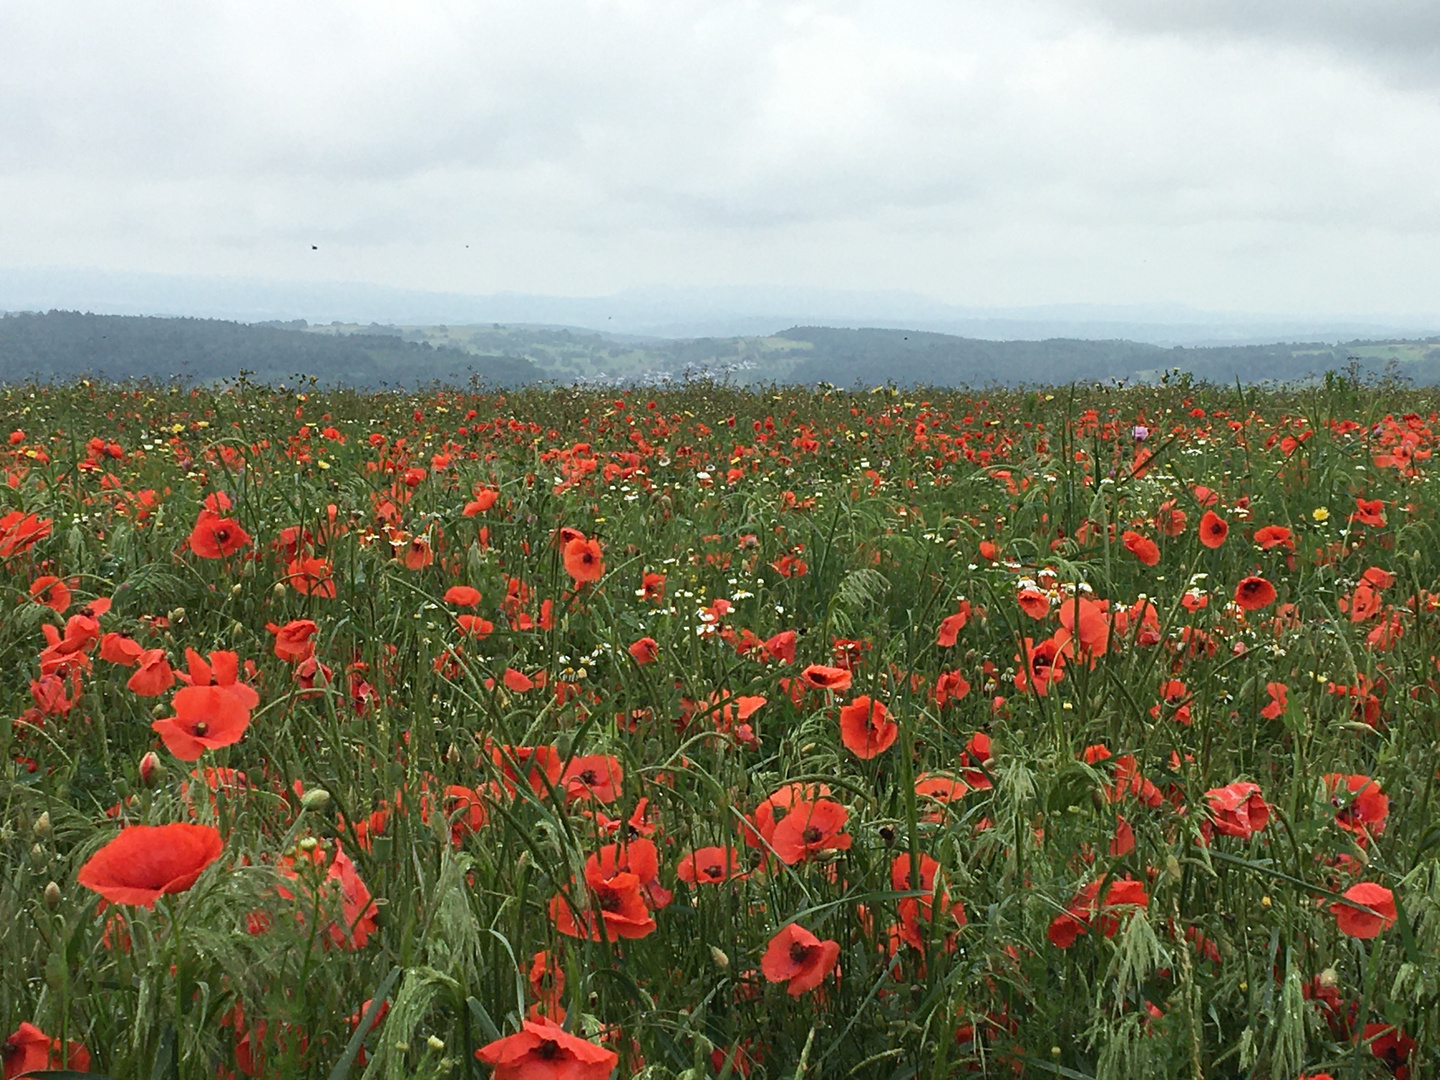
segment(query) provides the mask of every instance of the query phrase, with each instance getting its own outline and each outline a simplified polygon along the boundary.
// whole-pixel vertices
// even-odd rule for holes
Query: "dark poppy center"
[[[703,872],[708,878],[717,879],[723,877],[724,871],[719,865],[713,864],[703,868]]]
[[[598,782],[598,778],[593,770],[586,770],[579,774],[579,779],[588,786],[593,786]]]
[[[536,1056],[545,1060],[553,1060],[562,1056],[562,1051],[557,1042],[550,1040],[546,1040],[541,1043],[535,1048],[533,1052]]]
[[[208,730],[208,724],[204,721],[199,721],[194,726],[194,734],[202,736],[206,734]]]
[[[807,960],[812,947],[797,941],[790,946],[789,954],[791,959],[794,963],[801,964]]]
[[[217,541],[222,545],[226,543],[230,537],[230,531],[226,528],[219,528],[215,530],[214,535]]]
[[[805,828],[802,837],[807,844],[813,844],[818,842],[822,839],[824,835],[821,829],[812,825]]]
[[[614,913],[620,911],[622,906],[621,898],[617,893],[610,891],[606,891],[598,894],[599,905],[602,911]]]

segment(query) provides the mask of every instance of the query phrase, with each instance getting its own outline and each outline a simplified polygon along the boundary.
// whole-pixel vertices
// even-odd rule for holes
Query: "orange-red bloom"
[[[1128,530],[1122,534],[1122,540],[1124,547],[1142,563],[1147,566],[1157,565],[1160,560],[1160,552],[1154,541],[1132,530]]]
[[[72,1040],[63,1049],[59,1039],[50,1037],[30,1022],[21,1022],[17,1030],[0,1043],[0,1064],[3,1068],[3,1080],[8,1080],[35,1072],[66,1069],[80,1073],[89,1072],[91,1061],[89,1051],[79,1042]]]
[[[618,1054],[567,1032],[559,1025],[546,1017],[523,1020],[521,1032],[494,1041],[476,1050],[475,1056],[493,1069],[492,1080],[608,1080],[618,1063]]]
[[[1361,939],[1373,939],[1392,926],[1397,918],[1397,909],[1392,891],[1376,883],[1362,882],[1343,892],[1344,900],[1333,903],[1329,909],[1335,917],[1338,929],[1349,936]]]
[[[897,739],[899,731],[898,725],[888,718],[888,710],[884,704],[862,694],[840,708],[840,725],[843,744],[860,759],[871,759],[888,749]]]
[[[598,581],[604,574],[603,554],[599,542],[593,539],[577,538],[566,543],[563,552],[563,561],[566,572],[577,585]]]
[[[1237,585],[1234,596],[1236,604],[1244,610],[1249,611],[1261,610],[1275,601],[1277,595],[1274,586],[1263,577],[1250,576],[1245,578]]]
[[[1206,801],[1216,829],[1222,834],[1243,839],[1248,839],[1266,827],[1270,814],[1270,807],[1262,797],[1260,786],[1252,782],[1238,782],[1206,791]]]
[[[1206,548],[1215,549],[1223,544],[1228,534],[1228,523],[1212,510],[1207,510],[1201,519],[1198,532],[1200,541]]]
[[[850,688],[852,681],[851,672],[846,669],[815,664],[810,664],[801,673],[801,680],[813,688],[842,692]]]
[[[184,892],[192,886],[206,867],[219,858],[224,847],[219,832],[210,826],[179,823],[160,826],[131,826],[124,829],[86,862],[77,875],[77,881],[112,903],[150,907],[162,895]]]
[[[842,831],[848,819],[848,812],[843,805],[828,799],[820,799],[814,802],[799,802],[791,806],[785,816],[775,827],[770,842],[777,856],[788,865],[804,861],[824,850],[846,850],[851,846],[852,836]]]
[[[202,509],[198,515],[188,541],[190,549],[194,554],[202,558],[213,559],[227,557],[251,543],[251,537],[236,520],[223,516],[209,509]]]
[[[837,965],[840,949],[839,944],[832,940],[822,941],[795,922],[783,927],[770,941],[761,962],[761,971],[770,983],[786,982],[788,995],[797,997],[819,986]]]

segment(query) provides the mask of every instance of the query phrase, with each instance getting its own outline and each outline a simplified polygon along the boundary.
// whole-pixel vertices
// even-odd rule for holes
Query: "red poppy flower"
[[[299,897],[286,886],[277,886],[276,893],[288,900],[296,900],[297,916],[303,918],[305,913],[319,908],[322,915],[328,914],[333,918],[326,928],[326,942],[348,950],[363,949],[378,926],[378,908],[349,856],[343,851],[339,840],[334,840],[333,856],[328,856],[323,844],[318,844],[307,853],[298,852],[285,855],[277,866],[277,873],[295,884]],[[316,874],[307,869],[297,871],[296,865],[307,861],[326,870],[317,885]]]
[[[552,787],[559,787],[564,768],[564,759],[554,746],[544,745],[535,747],[490,745],[490,757],[495,766],[501,770],[507,790],[513,793],[515,785],[521,781],[516,769],[523,771],[525,781],[537,796],[547,795]]]
[[[1252,782],[1238,782],[1208,791],[1205,798],[1216,829],[1222,834],[1243,839],[1248,839],[1266,827],[1270,814],[1270,807],[1263,799],[1259,785]]]
[[[481,593],[472,587],[461,585],[449,587],[444,596],[444,602],[462,607],[472,607],[478,604],[482,598]]]
[[[63,1050],[59,1038],[51,1038],[30,1022],[21,1022],[17,1030],[0,1043],[0,1064],[3,1068],[3,1080],[9,1080],[36,1072],[67,1069],[79,1073],[89,1072],[91,1060],[88,1050],[81,1043],[71,1040]]]
[[[1050,609],[1050,598],[1046,593],[1034,588],[1024,588],[1017,595],[1017,603],[1023,613],[1033,619],[1040,620],[1046,616]]]
[[[70,590],[66,583],[52,575],[45,575],[35,579],[30,585],[29,594],[33,600],[51,608],[58,613],[62,613],[69,607],[72,598]]]
[[[197,760],[204,751],[234,744],[242,739],[250,721],[250,711],[229,687],[214,685],[186,686],[176,693],[172,701],[175,716],[154,721],[151,726],[158,733],[169,750],[180,760],[191,762]]]
[[[678,879],[692,885],[699,884],[716,884],[729,880],[742,880],[748,875],[740,870],[739,855],[733,848],[713,846],[696,849],[682,856],[676,866],[676,875]]]
[[[840,708],[839,716],[843,744],[860,759],[871,759],[888,749],[896,741],[899,731],[898,725],[888,718],[888,710],[884,704],[862,694]]]
[[[137,665],[145,651],[143,647],[131,637],[117,632],[111,632],[104,635],[101,641],[99,656],[102,660],[128,667]]]
[[[312,619],[290,620],[281,627],[273,623],[267,624],[267,629],[275,636],[274,653],[277,658],[292,664],[301,662],[314,656],[314,645],[310,638],[318,632],[318,626]]]
[[[152,907],[159,896],[187,891],[205,869],[219,857],[224,847],[219,832],[210,826],[178,823],[161,826],[132,826],[125,828],[86,862],[77,875],[78,883],[98,893],[111,903]]]
[[[493,622],[480,616],[467,613],[463,613],[457,616],[457,624],[464,635],[482,640],[495,630]]]
[[[763,642],[763,649],[771,658],[785,664],[789,664],[795,662],[797,634],[794,630],[787,630],[777,634]]]
[[[1356,510],[1351,519],[1373,527],[1383,527],[1386,523],[1384,515],[1384,504],[1382,500],[1367,500],[1356,497]]]
[[[465,505],[462,512],[464,517],[473,517],[490,509],[498,499],[498,491],[492,488],[478,487],[473,492],[474,498]]]
[[[607,755],[591,755],[573,758],[562,775],[561,781],[570,800],[585,799],[609,804],[619,797],[623,780],[623,770],[617,758]]]
[[[628,647],[628,651],[637,664],[642,666],[654,662],[658,657],[658,643],[652,638],[647,636],[636,640]]]
[[[1373,939],[1392,926],[1397,918],[1397,910],[1392,891],[1376,883],[1362,882],[1343,892],[1344,900],[1333,903],[1329,909],[1335,917],[1338,929],[1343,933],[1359,939]]]
[[[761,962],[761,971],[770,983],[786,982],[788,995],[797,997],[819,986],[837,965],[840,951],[840,945],[832,940],[822,941],[799,925],[792,922],[780,930],[770,941]]]
[[[285,583],[301,594],[326,599],[334,599],[337,595],[332,566],[326,559],[306,556],[288,562]]]
[[[1114,937],[1121,924],[1121,918],[1126,912],[1146,908],[1149,899],[1141,882],[1126,878],[1112,881],[1107,890],[1103,905],[1098,903],[1100,881],[1091,882],[1082,888],[1067,906],[1065,912],[1053,919],[1047,931],[1047,936],[1051,943],[1063,949],[1071,947],[1079,935],[1086,933],[1092,928],[1092,922],[1098,914],[1101,931],[1106,938]]]
[[[475,1051],[475,1056],[493,1069],[492,1080],[608,1080],[619,1061],[615,1052],[568,1033],[558,1024],[543,1016],[524,1020],[520,1032],[494,1041]]]
[[[958,635],[968,621],[968,611],[962,611],[944,618],[940,624],[937,635],[937,644],[943,648],[953,647],[958,639]]]
[[[843,805],[828,799],[820,799],[814,802],[802,802],[792,805],[783,819],[776,825],[770,841],[776,855],[789,866],[803,861],[824,850],[847,850],[851,845],[852,837],[842,831],[848,819],[848,812]]]
[[[1288,527],[1276,525],[1269,525],[1256,530],[1254,537],[1256,544],[1264,550],[1269,550],[1278,546],[1283,546],[1292,552],[1296,549],[1292,533]]]
[[[602,549],[597,540],[580,538],[571,540],[563,548],[563,561],[565,570],[577,585],[598,581],[604,574],[604,565]]]
[[[1323,779],[1333,805],[1337,807],[1335,818],[1337,825],[1356,836],[1362,847],[1368,837],[1381,835],[1384,831],[1389,808],[1389,800],[1376,781],[1365,775],[1326,774]]]
[[[1410,1080],[1409,1058],[1416,1045],[1413,1039],[1394,1026],[1382,1023],[1371,1023],[1364,1026],[1360,1038],[1361,1042],[1369,1047],[1372,1055],[1380,1059],[1390,1070],[1395,1080]]]
[[[1240,581],[1235,590],[1234,599],[1237,605],[1246,611],[1254,611],[1263,609],[1275,601],[1277,595],[1274,586],[1263,577],[1249,576]]]
[[[600,941],[602,924],[608,939],[635,939],[647,936],[658,927],[645,900],[638,874],[626,871],[603,877],[587,873],[584,894],[572,883],[571,900],[582,906],[578,916],[563,896],[557,894],[550,902],[550,915],[558,932],[570,936]],[[591,912],[587,912],[583,906],[588,895]],[[594,918],[595,911],[600,915],[599,921]]]
[[[51,535],[52,519],[43,519],[32,513],[15,510],[0,516],[0,558],[7,559],[27,551],[38,541]]]
[[[1200,541],[1206,548],[1215,549],[1223,544],[1228,534],[1228,523],[1212,510],[1207,510],[1201,519],[1198,532]]]
[[[852,674],[847,669],[814,664],[810,664],[801,673],[801,679],[811,687],[838,692],[844,692],[850,688],[852,681]]]
[[[159,696],[168,690],[175,682],[175,675],[163,649],[152,649],[141,652],[136,670],[127,681],[127,688],[138,696],[147,697]]]
[[[1122,542],[1125,548],[1143,564],[1147,566],[1157,565],[1160,560],[1160,552],[1154,541],[1132,530],[1126,530],[1122,536]]]
[[[188,540],[190,550],[200,558],[217,559],[230,556],[251,542],[251,537],[234,519],[222,516],[211,509],[201,509]]]

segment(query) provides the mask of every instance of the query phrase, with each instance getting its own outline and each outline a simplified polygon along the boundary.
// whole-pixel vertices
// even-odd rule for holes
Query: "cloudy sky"
[[[0,3],[0,268],[67,267],[315,281],[357,281],[427,290],[597,295],[648,285],[759,285],[916,291],[952,304],[1182,303],[1215,310],[1332,314],[1440,312],[1440,5],[1431,0],[586,0],[183,2]]]

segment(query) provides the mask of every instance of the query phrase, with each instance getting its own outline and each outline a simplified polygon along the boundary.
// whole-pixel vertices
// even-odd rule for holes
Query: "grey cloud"
[[[1102,18],[1120,30],[1188,35],[1207,35],[1235,40],[1251,40],[1281,45],[1320,46],[1338,57],[1369,66],[1389,78],[1405,83],[1433,83],[1440,80],[1440,6],[1430,0],[1062,0],[1062,5]]]

